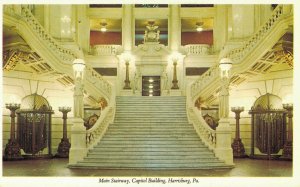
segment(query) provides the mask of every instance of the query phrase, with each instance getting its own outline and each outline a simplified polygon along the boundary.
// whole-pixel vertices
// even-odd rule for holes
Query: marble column
[[[180,8],[180,4],[173,4],[169,5],[169,28],[168,35],[169,37],[168,41],[169,49],[170,47],[171,51],[178,51],[181,45],[181,27]]]
[[[233,3],[232,8],[232,33],[233,38],[245,38],[251,36],[255,31],[255,16],[254,12],[255,12],[254,6],[256,5],[234,5]]]
[[[67,41],[73,40],[74,32],[74,24],[73,19],[74,21],[73,9],[72,5],[49,5],[49,10],[47,7],[47,11],[48,11],[46,15],[45,20],[46,29],[49,29],[50,34],[55,38],[61,40],[69,40]]]
[[[134,24],[133,9],[134,5],[130,4],[124,4],[122,8],[123,12],[122,23],[122,43],[124,51],[131,51],[133,47],[134,43]]]
[[[219,5],[215,5],[216,12],[214,28],[213,29],[213,37],[214,43],[213,43],[215,52],[216,51],[220,51],[225,44],[228,38],[228,13],[227,6],[229,5],[221,5],[217,4]]]

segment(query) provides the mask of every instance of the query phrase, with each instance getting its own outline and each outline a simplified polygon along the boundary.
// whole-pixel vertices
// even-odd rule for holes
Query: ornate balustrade
[[[102,113],[100,117],[97,121],[92,128],[86,131],[86,140],[87,148],[89,149],[99,142],[105,133],[110,123],[112,123],[114,118],[114,113],[115,111],[113,107],[107,107]]]
[[[117,55],[119,51],[120,53],[121,47],[120,45],[95,45],[91,46],[91,54],[95,56],[110,55]]]
[[[207,55],[211,54],[211,46],[207,44],[192,44],[184,46],[185,50],[188,56],[189,55]]]
[[[216,146],[216,131],[214,130],[210,127],[208,125],[203,118],[200,111],[195,107],[191,107],[187,110],[190,123],[191,121],[197,133],[200,138],[210,150],[214,150]]]
[[[51,57],[54,57],[57,61],[48,59],[47,63],[54,69],[59,72],[68,74],[71,77],[73,77],[72,66],[73,60],[77,58],[82,58],[80,52],[74,52],[69,49],[62,47],[43,27],[36,19],[29,9],[25,6],[15,5],[4,5],[4,13],[14,17],[18,19],[19,24],[27,25],[25,27],[17,27],[20,31],[19,33],[22,35],[27,33],[26,28],[30,28],[30,34],[33,34],[39,41],[41,43],[44,50],[39,51],[39,53],[48,52],[46,53],[51,53]],[[110,99],[111,95],[112,95],[111,90],[112,89],[110,83],[107,81],[100,75],[91,67],[87,63],[86,68],[86,78],[84,81],[88,88],[92,88],[87,84],[93,84],[96,88],[97,92],[103,94],[106,98]],[[33,45],[37,42],[32,42],[28,39],[27,41],[29,45]],[[91,89],[87,92],[92,92],[96,89],[91,90]],[[44,57],[50,57],[46,55],[40,55]],[[34,48],[41,48],[39,46]]]
[[[74,77],[72,67],[74,59],[78,58],[82,58],[82,54],[63,47],[45,30],[35,18],[27,7],[20,5],[4,5],[4,21],[11,26],[15,26],[19,33],[32,49],[37,49],[37,51],[55,71],[66,74],[70,77]],[[115,102],[114,93],[112,93],[112,85],[107,81],[90,66],[86,64],[84,80],[85,90],[90,94],[98,98],[102,95],[108,100],[109,105],[106,110],[104,110],[100,117],[92,128],[86,131],[83,124],[83,120],[78,118],[74,118],[71,137],[72,145],[70,151],[69,163],[75,163],[83,159],[87,152],[89,147],[101,139],[102,136],[105,132],[109,124],[113,121],[115,109]]]
[[[240,48],[234,49],[225,54],[219,57],[220,59],[225,58],[230,58],[234,62],[234,66],[232,70],[232,74],[240,73],[246,71],[252,66],[256,63],[253,59],[250,60],[246,58],[255,53],[254,52],[259,45],[262,48],[266,49],[266,46],[260,44],[266,41],[266,38],[272,42],[267,42],[269,46],[270,45],[275,45],[271,43],[274,42],[278,42],[270,35],[273,31],[279,33],[278,29],[282,32],[276,36],[280,38],[285,31],[285,27],[279,27],[277,23],[284,19],[292,14],[288,8],[284,7],[289,5],[278,5],[271,16],[264,25],[263,24],[259,30],[248,40]],[[214,84],[219,78],[219,71],[217,65],[212,67],[190,86],[191,92],[191,98],[194,102],[206,88],[211,87],[208,89],[212,90],[212,86],[216,88],[220,85]],[[289,25],[283,21],[283,24]]]

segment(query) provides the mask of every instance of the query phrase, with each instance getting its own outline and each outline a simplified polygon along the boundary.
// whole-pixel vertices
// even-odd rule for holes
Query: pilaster
[[[131,51],[134,43],[134,23],[133,10],[133,6],[135,5],[129,4],[124,4],[122,8],[123,10],[122,27],[122,44],[125,52],[126,51]]]
[[[178,51],[180,46],[181,46],[181,26],[180,9],[180,5],[178,4],[171,4],[173,5],[169,5],[169,42],[168,41],[170,50],[173,51]]]

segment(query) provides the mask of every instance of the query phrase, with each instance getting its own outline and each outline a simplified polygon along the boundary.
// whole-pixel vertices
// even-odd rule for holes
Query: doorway
[[[161,92],[160,85],[160,76],[143,76],[142,79],[142,96],[160,96]]]

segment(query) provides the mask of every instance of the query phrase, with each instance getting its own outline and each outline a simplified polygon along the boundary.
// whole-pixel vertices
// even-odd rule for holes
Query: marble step
[[[204,155],[206,154],[200,155],[187,155],[181,156],[173,155],[175,156],[167,155],[106,155],[92,154],[88,154],[88,158],[103,160],[103,159],[107,159],[107,157],[108,157],[113,160],[119,159],[124,160],[122,159],[135,160],[141,159],[154,160],[171,160],[190,159],[201,159],[206,160],[211,159],[218,160],[213,156],[215,155]]]
[[[179,136],[173,137],[123,137],[107,136],[108,137],[103,137],[102,140],[118,140],[125,141],[123,140],[130,141],[128,140],[137,141],[156,141],[154,142],[161,141],[193,141],[197,141],[201,140],[197,137],[177,137]]]
[[[148,138],[158,138],[162,137],[163,138],[184,137],[191,137],[201,139],[195,134],[158,134],[138,133],[129,134],[125,133],[107,133],[107,137],[111,137],[124,138],[134,138],[132,137],[141,138],[143,137]]]
[[[187,117],[175,117],[171,118],[167,117],[161,118],[144,118],[136,116],[137,117],[129,117],[131,118],[125,117],[120,117],[116,116],[114,121],[115,123],[122,122],[140,122],[138,123],[145,122],[169,122],[171,123],[176,122],[187,123]]]
[[[116,144],[116,142],[110,141],[101,141],[94,147],[106,147],[104,148],[114,147],[125,148],[123,147],[132,148],[137,148],[138,151],[138,148],[184,148],[206,148],[206,147],[203,143],[193,144],[170,144],[172,145],[162,144],[163,143],[159,144],[152,143],[146,144],[138,144],[130,142],[127,142]]]
[[[202,159],[204,158],[196,159],[173,159],[99,159],[91,158],[87,158],[82,161],[82,162],[87,163],[120,163],[139,164],[151,163],[154,164],[181,164],[198,163],[196,164],[205,163],[222,163],[222,162],[216,159],[212,158]]]
[[[193,148],[195,147],[190,147],[187,145],[202,145],[200,141],[200,144],[199,141],[175,141],[142,141],[139,143],[135,143],[134,141],[122,140],[124,141],[105,140],[101,140],[99,144],[94,147],[97,148],[105,148],[109,148],[109,145],[120,145],[119,147],[115,146],[111,146],[111,147],[118,148],[136,148],[134,147],[143,148],[154,148],[152,149],[159,148]],[[194,146],[197,148],[207,148],[204,146]],[[171,144],[176,144],[179,146],[167,146]],[[131,147],[128,145],[132,145]],[[141,146],[144,145],[146,146]]]
[[[90,150],[88,153],[88,155],[93,155],[106,156],[106,158],[112,157],[115,156],[122,156],[126,157],[135,156],[141,156],[139,157],[146,156],[182,156],[180,157],[189,156],[200,156],[207,157],[214,156],[214,154],[210,151],[204,151],[200,152],[196,151],[192,151],[194,150],[192,149],[182,152],[176,151],[171,151],[165,152],[167,151],[161,152],[150,152],[152,151],[145,152],[134,150],[136,151],[119,152],[113,151],[107,152],[103,152]]]
[[[114,134],[123,134],[125,133],[131,135],[140,134],[140,135],[144,134],[155,135],[166,135],[166,132],[168,131],[155,130],[151,130],[135,129],[126,129],[122,130],[116,129],[109,129],[107,132],[108,136],[110,134],[116,135]],[[171,130],[172,134],[176,135],[182,133],[189,134],[193,133],[194,130]],[[170,130],[169,133],[170,135]]]
[[[179,152],[186,151],[191,151],[191,148],[185,147],[175,148],[177,147],[169,147],[167,148],[163,147],[164,148],[155,147],[151,148],[147,147],[143,147],[136,149],[137,148],[127,147],[108,147],[95,146],[92,151],[95,152],[104,152],[102,151],[109,152],[143,152],[147,155],[148,154],[144,152],[164,152],[175,151]],[[207,147],[206,149],[205,147],[203,148],[193,148],[193,151],[196,151],[200,153],[198,154],[202,154],[199,152],[204,152],[209,151]]]
[[[128,164],[130,163],[85,163],[79,162],[78,164],[74,165],[69,165],[70,168],[79,168],[100,169],[112,169],[110,168],[119,169],[138,169],[136,168],[145,169],[143,168],[152,169],[210,169],[219,168],[217,169],[226,168],[231,168],[234,166],[230,166],[220,163],[197,163],[193,162],[189,163],[185,163],[179,164],[180,163],[174,164],[168,164],[162,163],[164,164],[145,163],[133,164],[135,163]]]

